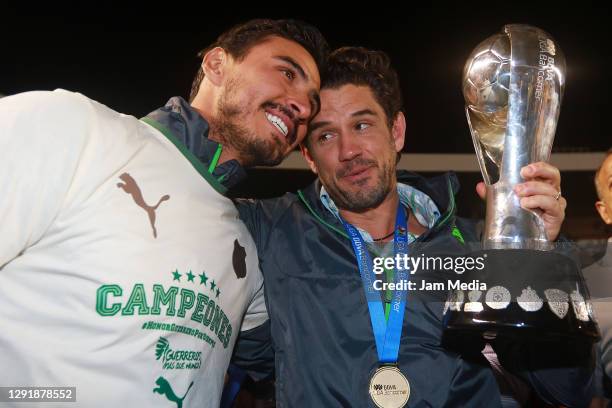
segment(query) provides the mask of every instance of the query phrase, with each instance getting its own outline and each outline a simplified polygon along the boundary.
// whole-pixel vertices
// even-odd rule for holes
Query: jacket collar
[[[203,163],[208,171],[226,190],[232,188],[246,177],[246,172],[237,160],[231,160],[215,166],[211,166],[214,160],[220,144],[208,138],[209,124],[187,101],[180,97],[171,97],[165,106],[148,114],[146,118],[159,124],[166,129],[181,143]]]
[[[430,197],[440,211],[441,215],[438,220],[440,224],[446,222],[449,218],[455,214],[455,204],[454,195],[459,191],[459,182],[454,172],[449,172],[435,177],[427,178],[415,173],[402,170],[398,170],[397,175],[398,183],[405,184],[420,191]],[[322,185],[318,177],[312,184],[303,190],[298,191],[299,196],[312,213],[330,227],[343,231],[343,226],[335,215],[327,209],[320,199],[320,194]]]

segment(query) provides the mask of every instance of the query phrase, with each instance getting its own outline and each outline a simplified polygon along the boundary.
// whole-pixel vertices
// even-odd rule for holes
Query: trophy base
[[[443,341],[447,344],[461,344],[498,339],[527,343],[558,341],[563,337],[567,341],[576,341],[591,344],[600,338],[598,327],[594,320],[588,293],[579,268],[571,259],[559,253],[516,249],[501,250],[485,250],[470,254],[475,257],[484,257],[485,269],[468,271],[460,278],[465,286],[476,280],[486,285],[487,290],[452,290],[445,305]]]

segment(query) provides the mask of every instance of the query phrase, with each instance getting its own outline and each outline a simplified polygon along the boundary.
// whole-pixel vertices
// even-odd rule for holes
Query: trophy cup
[[[490,37],[475,48],[465,64],[463,75],[463,87],[468,122],[480,167],[486,186],[486,217],[481,249],[471,255],[484,257],[486,267],[481,271],[466,272],[461,278],[466,282],[476,280],[486,283],[487,290],[451,290],[445,306],[444,317],[446,339],[476,337],[488,339],[500,337],[532,341],[552,340],[563,336],[593,342],[599,336],[585,284],[577,265],[548,241],[543,222],[536,212],[523,209],[512,188],[523,181],[519,170],[530,163],[549,160],[565,82],[565,59],[559,47],[549,34],[535,27],[517,24],[504,26],[502,33]]]

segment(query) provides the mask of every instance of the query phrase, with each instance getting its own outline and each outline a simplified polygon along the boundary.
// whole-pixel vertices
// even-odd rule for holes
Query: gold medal
[[[376,406],[380,408],[401,408],[405,406],[410,396],[410,386],[408,380],[396,366],[382,366],[375,371],[370,381],[369,387],[369,391],[371,398]]]

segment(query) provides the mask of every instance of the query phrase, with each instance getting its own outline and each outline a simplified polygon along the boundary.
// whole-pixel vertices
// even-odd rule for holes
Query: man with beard
[[[231,201],[222,194],[242,177],[244,166],[276,164],[304,138],[308,121],[318,111],[319,63],[324,60],[326,44],[317,28],[291,20],[254,20],[227,31],[205,52],[193,93],[192,106],[180,98],[172,98],[165,107],[140,120],[118,113],[79,94],[64,91],[23,93],[0,100],[0,193],[0,328],[0,386],[77,387],[60,394],[83,407],[131,406],[136,407],[166,407],[170,404],[218,408],[223,380],[238,333],[256,327],[267,319],[254,244]],[[196,140],[201,163],[177,139]]]
[[[390,291],[372,291],[367,283],[374,257],[391,257],[405,250],[411,256],[459,256],[468,254],[466,243],[479,241],[474,223],[457,217],[454,198],[459,183],[452,172],[430,179],[404,171],[396,172],[397,156],[404,145],[405,123],[398,79],[385,53],[356,48],[345,48],[334,51],[322,76],[321,111],[312,121],[302,151],[310,167],[319,177],[310,187],[277,199],[238,202],[239,211],[255,240],[264,277],[270,324],[271,345],[274,351],[277,406],[339,407],[388,406],[376,399],[378,394],[391,389],[399,398],[392,406],[502,407],[501,392],[514,393],[505,403],[530,403],[529,383],[535,388],[539,397],[549,403],[576,407],[585,400],[591,371],[584,366],[536,369],[531,364],[541,356],[512,354],[499,350],[499,360],[519,376],[503,384],[510,388],[500,390],[492,370],[480,352],[468,358],[447,350],[441,345],[443,306],[447,291],[408,291],[405,300]],[[559,170],[545,163],[534,163],[521,170],[526,181],[515,189],[524,208],[541,210],[549,238],[557,239],[567,203],[559,194],[560,180]],[[260,345],[252,337],[238,342],[236,363],[254,370],[272,354],[265,355],[266,335],[262,334]],[[430,270],[410,275],[411,282],[445,276],[444,271]],[[377,380],[386,375],[391,388],[376,388]],[[387,284],[394,281],[392,269],[380,275]],[[476,187],[482,197],[483,184]]]

